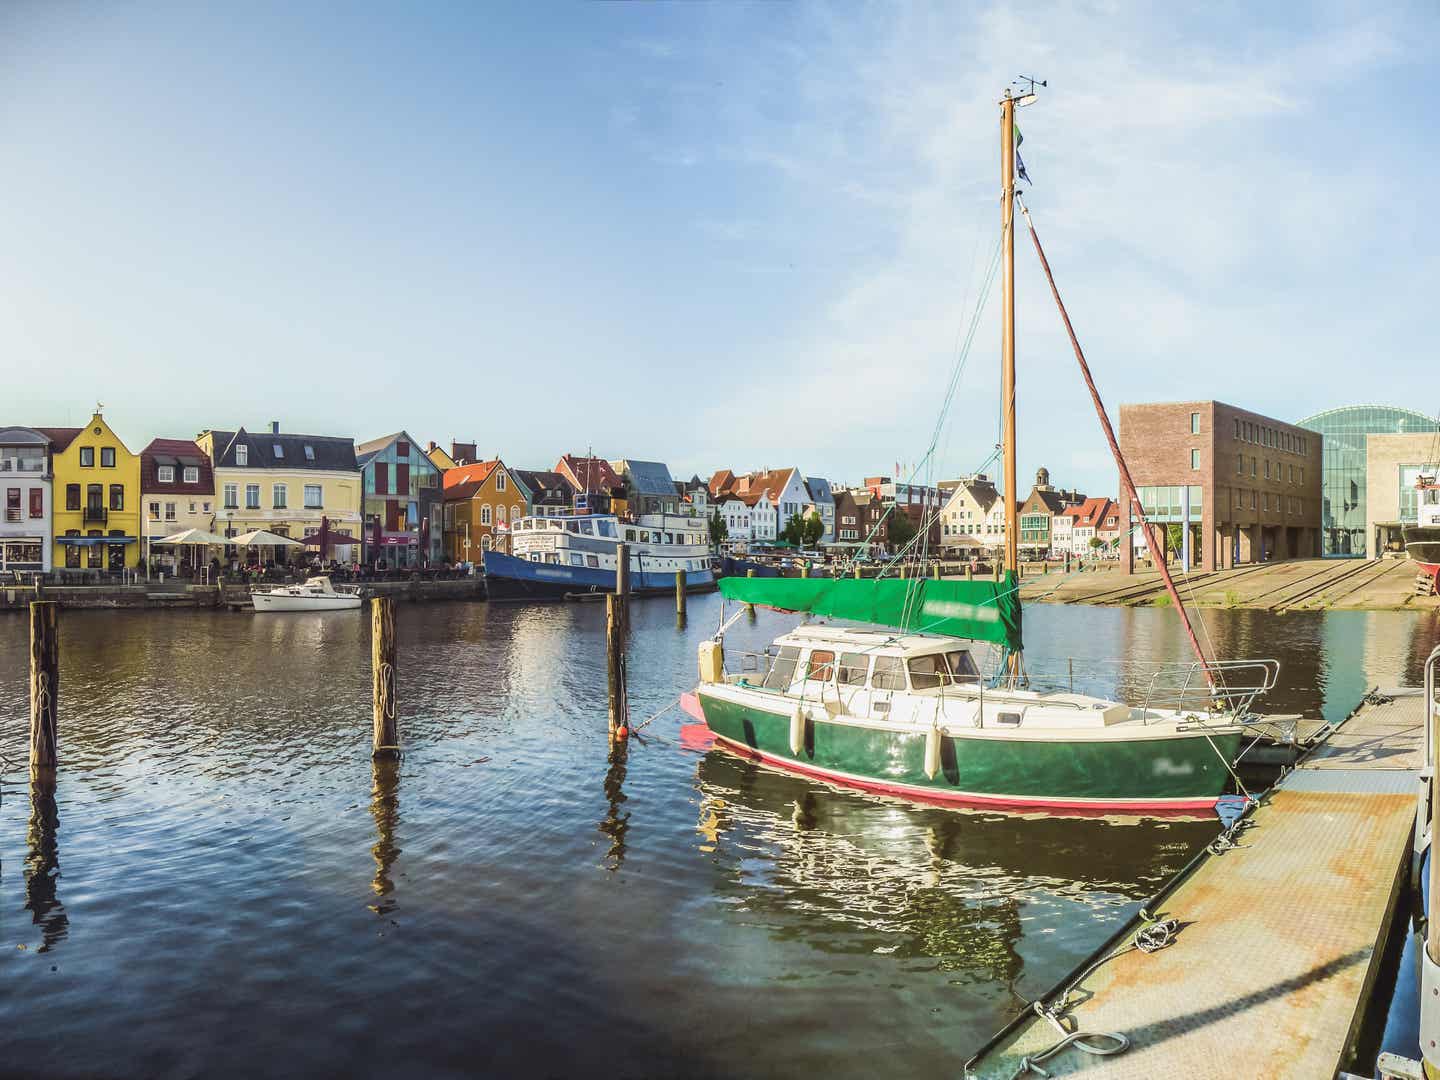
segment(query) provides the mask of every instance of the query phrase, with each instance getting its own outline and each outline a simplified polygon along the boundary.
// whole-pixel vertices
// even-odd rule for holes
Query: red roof
[[[499,463],[497,459],[495,460],[460,466],[445,470],[443,476],[443,485],[446,498],[467,498],[480,487]],[[467,495],[452,494],[452,489],[473,484]]]
[[[215,489],[211,461],[208,455],[192,440],[156,438],[141,453],[141,490],[145,494],[167,492],[195,495],[215,495]],[[174,481],[162,484],[157,477],[159,464],[168,464],[175,468]],[[198,482],[183,483],[184,469],[187,465],[198,468]]]
[[[597,457],[580,457],[567,454],[561,456],[553,471],[563,474],[582,492],[609,492],[623,484],[607,460]]]
[[[84,429],[77,427],[39,427],[34,429],[49,438],[52,444],[52,449],[56,452],[64,451],[70,444]]]
[[[1086,499],[1083,503],[1067,508],[1064,513],[1075,518],[1075,524],[1080,527],[1099,528],[1114,504],[1112,500],[1107,497],[1092,497]]]
[[[709,491],[713,497],[718,498],[728,495],[735,482],[735,476],[731,470],[725,469],[717,471],[713,474],[707,486]]]

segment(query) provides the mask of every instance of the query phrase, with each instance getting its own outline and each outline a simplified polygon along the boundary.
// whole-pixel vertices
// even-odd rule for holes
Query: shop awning
[[[137,538],[130,536],[82,536],[62,535],[54,538],[58,543],[75,546],[90,546],[112,544],[129,544],[137,542]]]

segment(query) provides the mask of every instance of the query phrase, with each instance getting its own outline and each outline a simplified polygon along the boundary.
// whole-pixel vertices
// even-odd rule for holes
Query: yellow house
[[[209,457],[213,471],[216,502],[214,532],[230,537],[259,529],[308,544],[305,549],[289,546],[250,552],[227,552],[227,557],[258,557],[286,563],[321,553],[318,539],[323,527],[328,527],[325,557],[347,562],[360,558],[362,535],[362,481],[352,438],[281,433],[277,421],[267,432],[204,430],[194,443]]]
[[[126,447],[98,411],[84,428],[52,428],[40,429],[51,438],[54,500],[53,565],[63,572],[94,570],[118,571],[139,566],[141,555],[141,519],[140,458]]]
[[[444,474],[444,533],[446,557],[453,562],[479,562],[482,551],[496,547],[499,535],[508,538],[508,531],[499,534],[496,527],[505,527],[526,514],[525,492],[500,459],[447,469]]]

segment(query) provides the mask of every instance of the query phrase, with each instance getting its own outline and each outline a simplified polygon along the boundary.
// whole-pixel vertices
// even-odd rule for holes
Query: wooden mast
[[[1014,117],[1015,101],[1008,88],[1001,102],[1002,244],[1002,436],[1003,484],[1005,504],[1005,568],[1018,573],[1018,511],[1016,441],[1014,248],[1014,210],[1015,162]]]

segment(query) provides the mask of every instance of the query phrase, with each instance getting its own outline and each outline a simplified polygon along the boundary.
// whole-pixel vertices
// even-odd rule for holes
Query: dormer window
[[[304,454],[307,461],[313,462],[315,459],[315,453],[312,445],[306,444],[304,447]]]
[[[284,453],[283,446],[278,443],[273,443],[272,447],[275,458],[280,459],[284,459]]]
[[[198,475],[199,471],[197,466],[189,466],[184,468],[183,473],[184,482],[188,484],[194,484],[199,482]]]
[[[165,484],[169,484],[174,482],[174,466],[163,465],[158,467],[158,482]]]
[[[248,446],[241,444],[236,447],[235,456],[237,466],[248,466]]]

